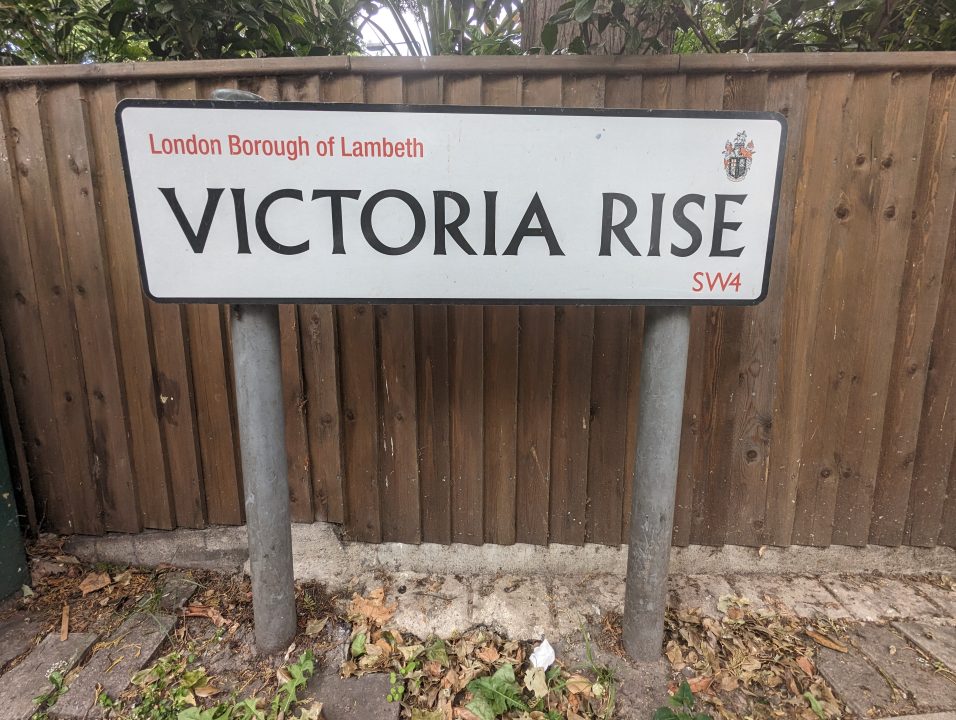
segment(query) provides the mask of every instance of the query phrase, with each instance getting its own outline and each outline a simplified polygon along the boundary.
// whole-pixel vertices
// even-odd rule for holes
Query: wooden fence
[[[674,543],[956,545],[956,229],[956,53],[620,58],[295,59],[0,69],[0,229],[0,317],[9,368],[7,399],[30,473],[25,493],[49,528],[90,534],[243,522],[226,308],[153,304],[142,297],[113,117],[114,105],[123,97],[204,98],[216,87],[245,87],[269,99],[385,103],[774,110],[789,117],[790,133],[769,300],[754,308],[694,309]],[[628,526],[642,322],[641,307],[305,306],[281,307],[289,475],[294,520],[342,522],[349,538],[365,541],[621,543]]]

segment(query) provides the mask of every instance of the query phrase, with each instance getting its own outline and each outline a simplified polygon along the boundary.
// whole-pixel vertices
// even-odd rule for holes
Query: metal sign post
[[[653,660],[659,658],[663,638],[668,569],[676,491],[690,325],[688,307],[647,307],[645,311],[639,406],[639,420],[623,622],[623,644],[628,655],[637,660]]]
[[[231,305],[231,334],[247,530],[252,588],[256,646],[261,653],[271,654],[283,651],[292,643],[296,628],[295,598],[282,388],[279,317],[277,305]],[[244,91],[225,89],[213,91],[212,97],[217,100],[262,101],[258,95]]]

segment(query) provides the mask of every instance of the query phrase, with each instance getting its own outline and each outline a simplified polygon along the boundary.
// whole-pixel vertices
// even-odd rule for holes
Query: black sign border
[[[348,305],[360,304],[485,305],[638,306],[750,306],[760,304],[768,294],[788,133],[787,118],[781,114],[769,111],[730,111],[539,107],[428,105],[342,103],[316,103],[281,101],[240,101],[148,99],[124,98],[116,105],[115,116],[143,290],[149,299],[157,303],[176,304],[325,304]],[[121,112],[130,107],[250,110],[289,110],[472,114],[501,114],[512,115],[694,118],[775,120],[781,125],[781,129],[767,249],[761,293],[757,298],[740,300],[707,298],[693,299],[628,300],[624,299],[558,299],[376,298],[171,298],[154,296],[149,287],[133,190]]]

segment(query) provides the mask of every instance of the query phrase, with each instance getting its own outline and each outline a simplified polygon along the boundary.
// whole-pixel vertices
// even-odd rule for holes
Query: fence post
[[[639,418],[623,622],[623,643],[626,652],[635,660],[646,661],[658,659],[661,651],[667,590],[666,585],[672,534],[690,328],[689,307],[650,307],[645,308],[643,352],[641,366]]]
[[[296,628],[295,598],[282,388],[279,317],[277,305],[232,305],[230,315],[234,370],[252,590],[256,646],[260,653],[271,654],[285,650],[292,643]],[[247,92],[226,89],[213,91],[212,98],[219,100],[262,101],[259,96]]]

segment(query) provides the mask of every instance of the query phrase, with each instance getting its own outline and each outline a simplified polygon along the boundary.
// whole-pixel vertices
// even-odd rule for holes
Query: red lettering
[[[718,288],[722,291],[727,291],[728,288],[734,288],[734,291],[740,293],[741,281],[740,273],[725,273],[719,272],[712,274],[709,272],[698,271],[693,274],[693,283],[691,289],[693,293],[701,292],[705,286],[712,292]]]

